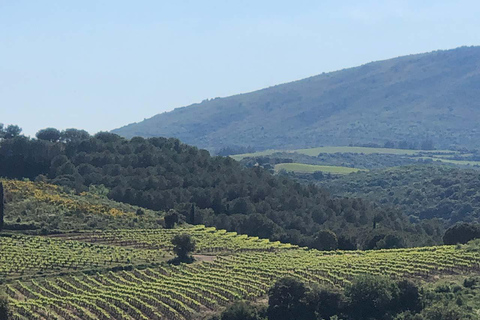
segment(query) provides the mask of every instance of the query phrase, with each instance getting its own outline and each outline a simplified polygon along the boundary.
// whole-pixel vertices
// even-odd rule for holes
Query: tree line
[[[0,176],[19,179],[23,178],[54,183],[77,192],[87,191],[89,187],[103,185],[108,190],[107,196],[111,199],[158,211],[172,212],[178,215],[179,220],[194,224],[204,224],[242,233],[305,246],[315,247],[321,231],[329,230],[335,237],[333,248],[347,249],[392,247],[435,244],[440,242],[443,230],[430,222],[411,223],[399,210],[386,209],[359,198],[332,198],[328,192],[313,185],[302,185],[287,177],[275,176],[260,167],[246,168],[229,157],[211,156],[208,151],[183,144],[178,139],[136,137],[129,140],[108,132],[100,132],[93,136],[82,130],[71,129],[63,131],[48,128],[38,132],[35,138],[31,139],[20,135],[3,140],[0,145]],[[195,211],[192,219],[192,204]]]

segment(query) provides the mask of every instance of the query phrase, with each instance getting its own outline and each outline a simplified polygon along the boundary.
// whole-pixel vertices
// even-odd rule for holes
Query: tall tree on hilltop
[[[0,232],[3,228],[4,224],[4,191],[3,184],[4,183],[0,182]]]
[[[189,223],[193,225],[194,223],[195,225],[195,204],[192,204],[189,218]]]

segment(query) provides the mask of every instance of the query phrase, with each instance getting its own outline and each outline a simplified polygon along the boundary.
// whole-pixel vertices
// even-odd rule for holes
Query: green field
[[[295,153],[304,154],[310,156],[317,156],[321,153],[354,153],[373,154],[377,153],[382,154],[407,155],[413,156],[422,153],[456,153],[455,151],[447,150],[419,150],[384,148],[357,147],[343,146],[328,146],[326,147],[320,147],[303,149],[289,150],[268,150],[252,153],[233,155],[230,157],[238,161],[244,158],[249,157],[253,157],[268,156],[280,152]]]
[[[313,173],[319,171],[326,173],[339,174],[347,174],[355,172],[362,171],[362,170],[354,168],[335,166],[312,165],[299,163],[282,163],[275,166],[275,171],[277,172],[281,170],[285,170],[289,172],[304,173]]]

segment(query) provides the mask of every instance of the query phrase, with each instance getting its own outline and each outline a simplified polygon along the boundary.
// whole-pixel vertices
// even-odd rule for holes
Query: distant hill
[[[438,218],[443,220],[448,227],[458,222],[480,222],[480,172],[476,170],[471,170],[440,166],[415,165],[379,170],[373,170],[369,172],[360,172],[336,179],[320,181],[319,184],[327,189],[332,193],[340,197],[360,197],[375,201],[381,204],[396,207],[412,218],[413,220]]]
[[[436,148],[447,148],[453,145],[480,147],[480,134],[477,124],[480,118],[480,47],[462,47],[457,49],[405,56],[389,60],[369,63],[358,67],[319,75],[298,81],[280,85],[249,93],[223,98],[217,98],[157,115],[147,120],[117,129],[112,132],[127,137],[139,136],[148,137],[175,137],[186,143],[213,150],[223,147],[243,147],[252,146],[259,150],[274,148],[297,148],[327,145],[343,145],[369,143],[383,144],[389,140],[396,142],[406,141],[418,145],[427,139],[432,140]]]

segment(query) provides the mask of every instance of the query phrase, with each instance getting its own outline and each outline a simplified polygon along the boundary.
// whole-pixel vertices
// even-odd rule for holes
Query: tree
[[[5,139],[11,139],[16,137],[19,136],[22,131],[22,130],[19,126],[15,125],[10,125],[4,129],[4,133],[3,135]]]
[[[3,182],[0,182],[0,232],[3,228],[4,224],[4,191]]]
[[[339,315],[342,313],[345,303],[345,298],[343,292],[335,288],[329,288],[313,287],[308,293],[306,297],[307,307],[315,314],[321,319],[331,319],[332,316]]]
[[[170,229],[174,228],[175,224],[178,223],[179,219],[178,215],[175,210],[171,210],[165,215],[164,219],[165,223],[165,227],[168,229]]]
[[[53,142],[57,142],[60,140],[61,136],[61,132],[58,130],[54,128],[47,128],[39,131],[36,134],[37,139],[42,140]]]
[[[2,296],[1,298],[0,296],[0,320],[6,320],[10,318],[11,314],[7,298]]]
[[[195,204],[192,203],[192,204],[189,217],[189,223],[193,225],[194,223],[195,225]]]
[[[409,280],[403,280],[397,283],[399,290],[399,295],[397,300],[396,298],[397,310],[402,311],[408,310],[413,311],[419,311],[421,308],[421,303],[419,289],[416,284]]]
[[[5,216],[5,197],[3,187],[3,182],[0,182],[0,231],[2,231],[4,222],[3,221],[3,220]]]
[[[458,244],[456,243],[464,244],[473,239],[480,238],[480,224],[464,223],[459,223],[447,229],[444,235],[443,240],[444,244],[449,245]]]
[[[312,246],[313,248],[324,251],[335,250],[338,248],[338,241],[337,237],[335,233],[329,230],[322,230],[317,233],[317,234],[314,239]]]
[[[176,255],[177,255],[178,259],[178,261],[183,262],[189,262],[193,261],[193,259],[190,255],[191,252],[195,251],[196,246],[195,242],[189,234],[179,234],[174,237],[171,242],[174,246],[173,250]]]
[[[314,314],[306,306],[306,299],[307,289],[304,283],[294,278],[288,277],[278,280],[268,292],[269,298],[269,306],[267,312],[269,320],[284,320],[299,319],[306,320],[315,319]]]
[[[89,139],[90,135],[87,131],[83,130],[73,129],[67,129],[61,132],[61,140],[68,143],[69,142],[77,142]]]
[[[369,276],[361,276],[355,279],[352,284],[346,287],[345,292],[346,297],[349,304],[349,312],[351,315],[355,315],[355,319],[363,320],[366,319],[383,319],[387,318],[387,315],[391,314],[394,308],[394,301],[399,297],[398,286],[392,281],[390,279],[368,275]]]

